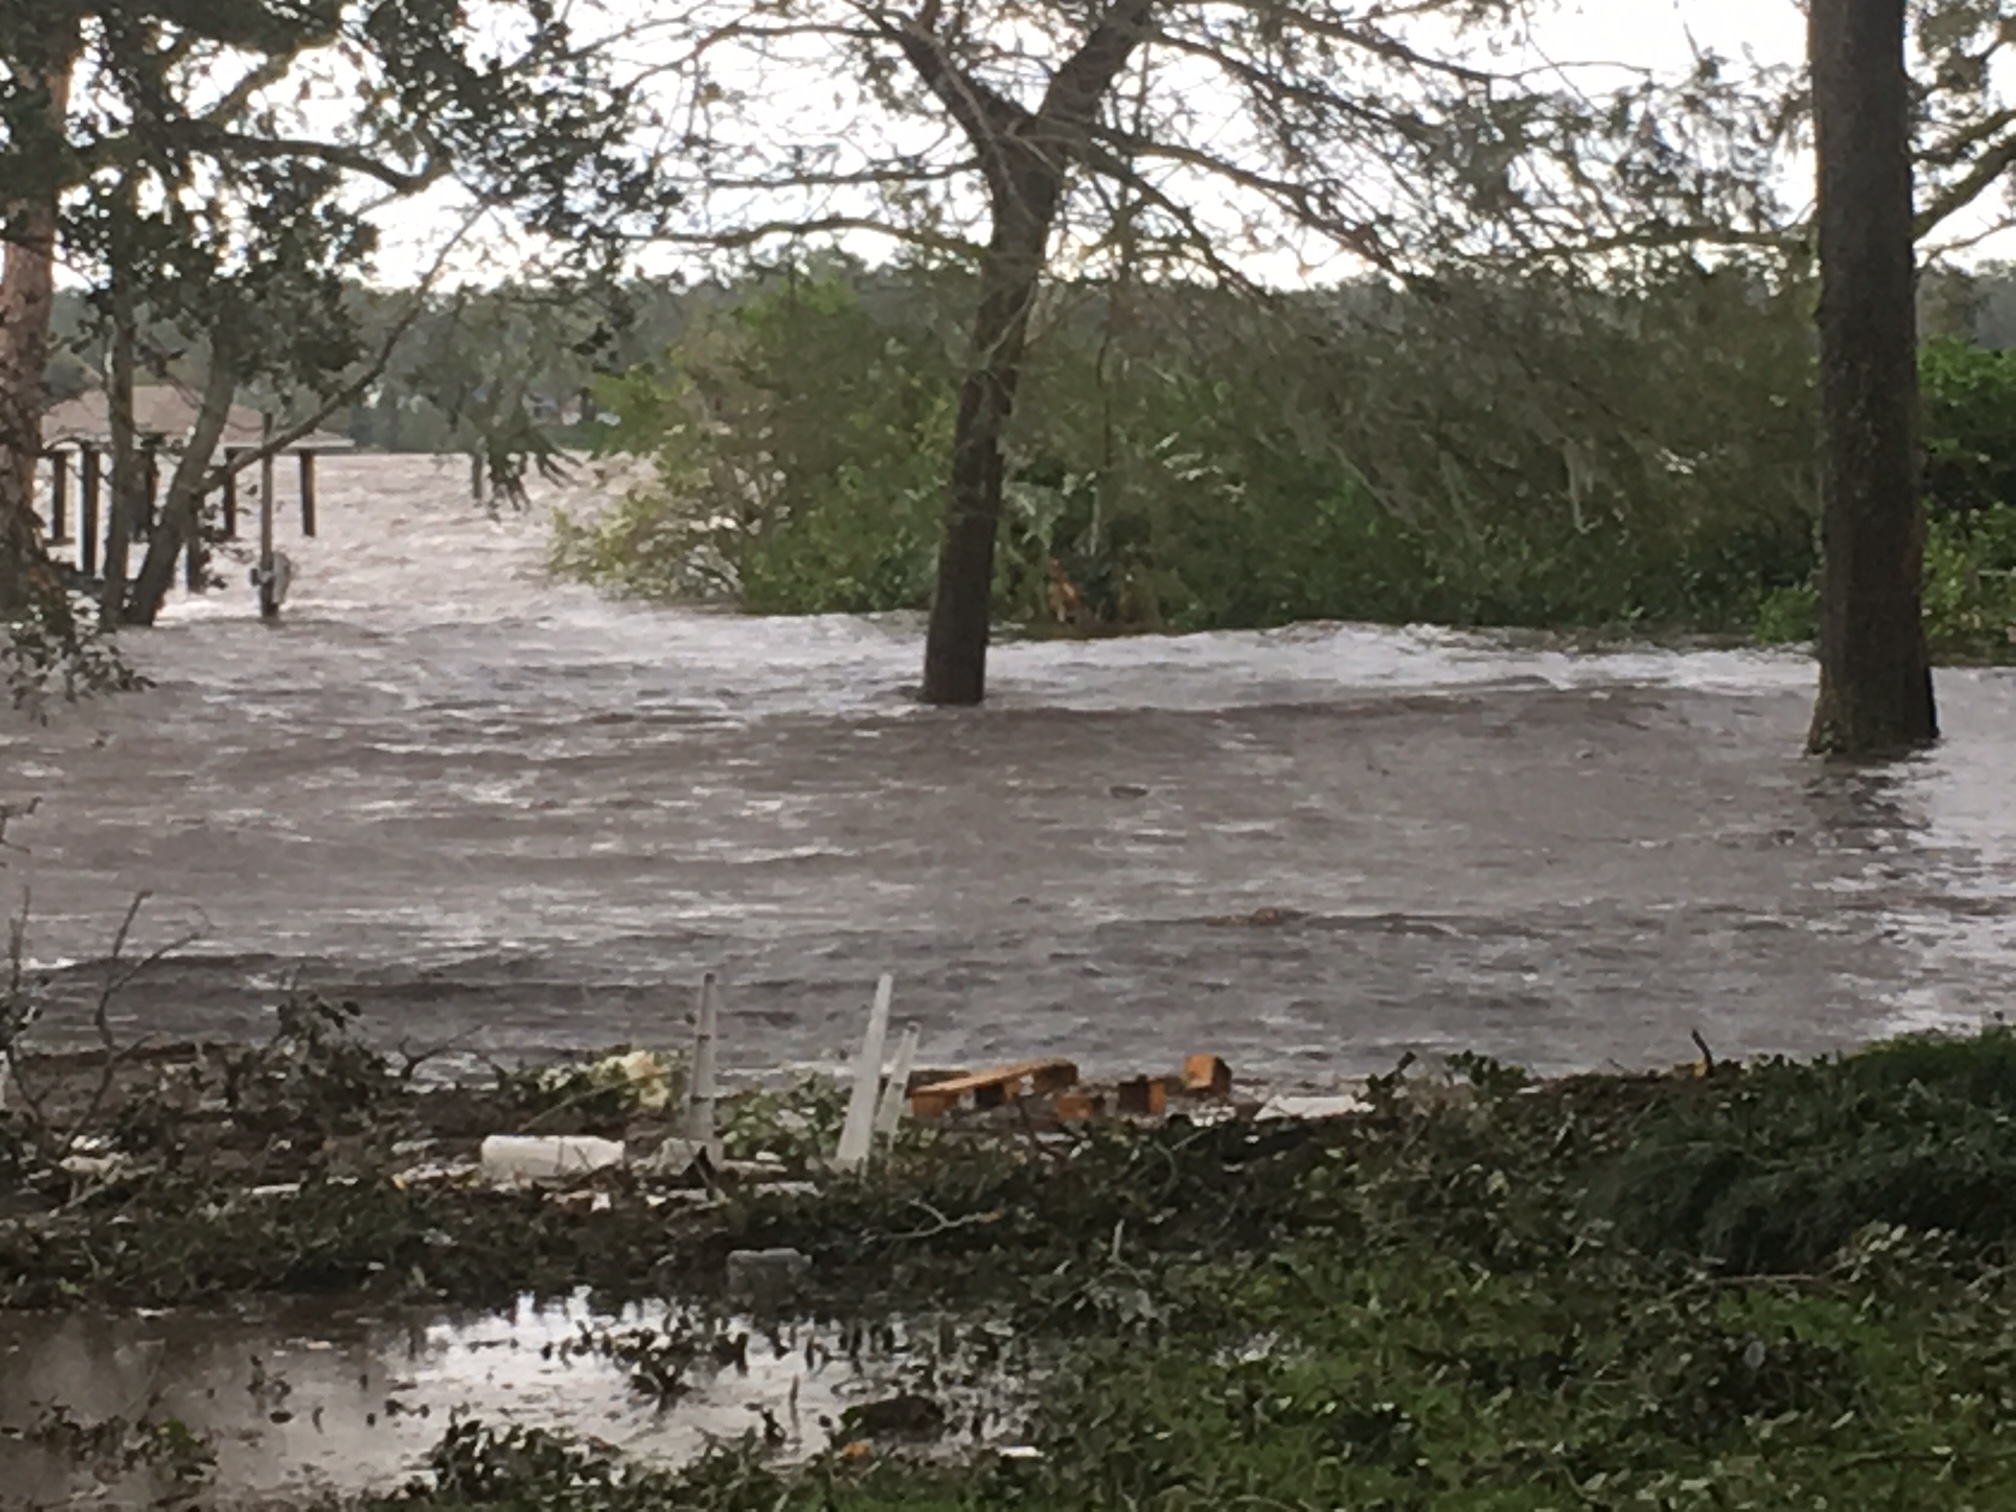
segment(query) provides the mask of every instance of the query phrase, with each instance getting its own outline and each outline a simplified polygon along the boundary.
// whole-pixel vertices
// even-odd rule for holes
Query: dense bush
[[[2016,351],[1990,350],[1960,339],[1944,338],[1928,342],[1921,351],[1920,374],[1925,426],[1924,490],[1929,510],[1935,520],[2016,502]]]
[[[1536,281],[1513,288],[1462,281],[1398,291],[1371,283],[1259,304],[1200,289],[1135,285],[1055,288],[1044,299],[1014,427],[994,597],[999,618],[1030,624],[1053,618],[1055,573],[1076,588],[1075,629],[1251,627],[1314,619],[1731,632],[1794,640],[1812,633],[1817,488],[1809,291],[1741,271],[1679,269],[1627,292]],[[576,575],[646,596],[721,595],[761,613],[922,608],[928,601],[959,365],[961,281],[952,274],[798,277],[756,288],[740,305],[698,322],[662,362],[606,384],[603,398],[620,417],[608,444],[652,458],[658,480],[600,518],[560,521],[555,561]],[[1993,654],[2016,619],[2016,521],[2002,510],[2016,459],[2016,364],[1943,340],[1925,349],[1929,487],[1935,513],[1927,553],[1928,623],[1945,654]]]
[[[643,597],[732,596],[753,612],[861,612],[923,603],[929,594],[956,369],[927,326],[878,321],[848,284],[801,281],[697,323],[665,364],[638,368],[605,384],[600,398],[619,416],[606,444],[652,458],[657,482],[591,524],[559,520],[555,559],[564,569]]]
[[[1707,1096],[1669,1102],[1650,1118],[1615,1164],[1593,1186],[1595,1210],[1616,1220],[1624,1236],[1643,1247],[1706,1255],[1739,1272],[1808,1270],[1823,1265],[1872,1222],[1942,1232],[1970,1242],[2003,1243],[2016,1234],[2016,1036],[1997,1028],[1973,1039],[1906,1039],[1839,1060],[1765,1063]]]

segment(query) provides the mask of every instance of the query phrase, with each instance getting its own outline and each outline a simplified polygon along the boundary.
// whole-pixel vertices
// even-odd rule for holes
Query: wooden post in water
[[[139,508],[133,511],[132,539],[137,541],[150,537],[155,527],[159,487],[159,464],[157,444],[151,436],[142,446]]]
[[[261,620],[270,622],[278,620],[279,603],[275,570],[274,523],[274,490],[275,468],[271,447],[273,422],[269,413],[264,420],[262,431],[265,453],[261,458],[259,584]]]
[[[185,543],[185,588],[192,593],[204,592],[206,585],[206,545],[204,537],[205,519],[205,500],[199,496],[194,503],[188,537]]]
[[[301,525],[303,537],[313,537],[317,534],[316,465],[316,455],[312,450],[303,449],[298,454]]]
[[[485,502],[486,494],[486,469],[484,455],[480,450],[471,454],[471,484],[472,500],[480,504]]]
[[[96,448],[87,444],[81,447],[79,543],[79,566],[87,577],[94,576],[97,571],[100,488],[100,456]]]
[[[51,467],[51,519],[49,539],[52,545],[64,544],[68,539],[69,489],[70,473],[68,451],[58,449],[48,454]]]
[[[238,536],[238,505],[237,472],[233,464],[237,452],[233,449],[227,448],[224,453],[225,471],[222,484],[222,533],[225,540],[236,540]]]

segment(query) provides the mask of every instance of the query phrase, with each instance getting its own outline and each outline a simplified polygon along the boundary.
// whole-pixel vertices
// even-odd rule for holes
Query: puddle
[[[299,1305],[256,1313],[0,1315],[0,1484],[5,1505],[67,1506],[84,1494],[99,1506],[147,1505],[172,1486],[172,1467],[159,1463],[121,1467],[114,1444],[81,1461],[49,1431],[58,1411],[70,1424],[177,1420],[208,1441],[217,1458],[205,1494],[226,1500],[387,1490],[414,1475],[457,1414],[592,1437],[644,1460],[670,1464],[695,1458],[713,1441],[767,1433],[780,1457],[809,1455],[828,1445],[830,1424],[849,1406],[890,1393],[910,1341],[900,1326],[882,1336],[872,1363],[850,1363],[834,1329],[786,1325],[774,1342],[747,1320],[730,1320],[725,1331],[748,1334],[745,1364],[717,1364],[705,1355],[681,1378],[687,1391],[662,1409],[634,1388],[626,1366],[583,1344],[584,1337],[613,1338],[678,1317],[661,1304],[600,1313],[579,1296],[563,1304],[521,1304],[512,1314],[338,1314],[325,1306]]]

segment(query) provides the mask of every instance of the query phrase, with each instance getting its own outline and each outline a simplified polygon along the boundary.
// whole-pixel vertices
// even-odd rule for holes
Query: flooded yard
[[[299,566],[284,624],[262,628],[237,568],[225,592],[175,605],[164,628],[130,641],[155,690],[0,732],[0,796],[41,806],[14,826],[4,885],[33,893],[28,949],[49,990],[48,1043],[86,1036],[102,958],[130,894],[151,889],[138,943],[192,939],[112,1005],[120,1036],[251,1034],[286,979],[358,1000],[382,1036],[502,1058],[584,1045],[679,1038],[693,982],[711,968],[727,987],[724,1060],[744,1068],[823,1058],[851,1042],[875,975],[896,973],[898,1020],[918,1023],[931,1064],[1060,1053],[1103,1071],[1209,1049],[1247,1076],[1312,1087],[1419,1052],[1472,1048],[1546,1069],[1683,1059],[1697,1029],[1722,1053],[1825,1050],[1906,1026],[1977,1023],[2009,998],[2016,825],[2004,766],[2016,739],[2016,682],[1999,670],[1942,673],[1946,743],[1918,761],[1881,771],[1824,768],[1799,754],[1814,673],[1797,653],[1637,650],[1596,655],[1449,632],[1345,627],[998,646],[987,708],[944,712],[913,703],[922,627],[889,618],[758,619],[608,602],[543,575],[543,516],[492,519],[462,498],[462,469],[422,458],[349,457],[327,465],[319,540],[281,539]]]

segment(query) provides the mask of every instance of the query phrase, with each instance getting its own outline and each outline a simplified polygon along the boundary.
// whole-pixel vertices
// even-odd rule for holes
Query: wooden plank
[[[1116,1090],[1118,1110],[1124,1114],[1148,1116],[1158,1116],[1165,1111],[1167,1092],[1166,1084],[1161,1077],[1140,1076],[1120,1083]]]
[[[317,529],[316,453],[303,449],[298,455],[299,483],[299,496],[302,534],[306,537],[315,537]]]
[[[79,552],[81,570],[88,577],[96,574],[98,562],[98,537],[100,505],[101,468],[100,453],[93,447],[87,446],[82,449],[80,480]]]
[[[1202,1093],[1221,1100],[1229,1098],[1232,1087],[1232,1073],[1226,1063],[1219,1057],[1205,1052],[1187,1057],[1184,1064],[1183,1074],[1185,1089],[1194,1093]]]
[[[935,1117],[954,1108],[970,1094],[977,1108],[995,1107],[1024,1094],[1024,1082],[1028,1083],[1027,1091],[1039,1096],[1066,1090],[1079,1080],[1075,1063],[1060,1059],[1038,1059],[1004,1065],[968,1075],[917,1087],[909,1094],[914,1117]]]
[[[1057,1094],[1054,1100],[1055,1113],[1061,1122],[1084,1121],[1092,1119],[1103,1113],[1103,1100],[1082,1092],[1072,1091]]]
[[[51,479],[51,508],[50,545],[68,544],[68,515],[70,471],[69,453],[60,449],[49,453],[52,470]]]

